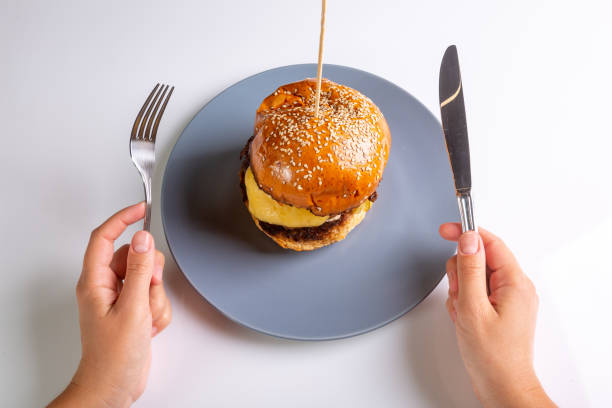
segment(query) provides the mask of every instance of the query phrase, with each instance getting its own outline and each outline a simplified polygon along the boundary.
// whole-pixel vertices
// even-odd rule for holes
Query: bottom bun
[[[351,230],[355,228],[364,218],[370,206],[363,206],[363,205],[343,214],[338,222],[332,222],[330,226],[322,228],[320,227],[311,228],[317,232],[309,236],[299,237],[292,233],[292,229],[287,229],[283,227],[269,224],[252,217],[258,228],[276,242],[281,247],[298,251],[308,251],[317,249],[343,240]],[[307,230],[305,228],[300,230]]]

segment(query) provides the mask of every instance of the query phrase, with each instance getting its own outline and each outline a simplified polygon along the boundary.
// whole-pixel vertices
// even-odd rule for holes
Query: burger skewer
[[[326,4],[326,0],[322,0],[321,25],[320,30],[319,49],[318,58],[317,81],[316,95],[315,106],[315,117],[318,117],[319,111],[320,99],[320,95],[322,75],[322,60],[323,54],[324,32],[325,24]]]

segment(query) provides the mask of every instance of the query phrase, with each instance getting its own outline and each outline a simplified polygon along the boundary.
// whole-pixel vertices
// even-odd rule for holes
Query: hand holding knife
[[[471,177],[469,145],[461,76],[456,45],[451,45],[446,50],[441,63],[439,82],[439,96],[442,122],[446,145],[453,174],[457,198],[461,217],[462,231],[477,231],[474,221],[471,193]]]

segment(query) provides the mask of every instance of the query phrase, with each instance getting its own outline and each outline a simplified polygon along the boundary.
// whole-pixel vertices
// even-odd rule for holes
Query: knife
[[[446,146],[452,170],[463,232],[477,230],[474,220],[471,193],[471,176],[469,146],[462,83],[456,45],[451,45],[445,51],[440,68],[439,87],[439,95],[442,123]]]

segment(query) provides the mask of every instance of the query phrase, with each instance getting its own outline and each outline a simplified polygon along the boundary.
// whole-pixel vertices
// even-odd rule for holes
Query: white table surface
[[[80,357],[80,345],[74,289],[89,231],[114,211],[142,199],[142,183],[128,156],[128,136],[134,116],[153,84],[161,80],[177,86],[164,118],[158,136],[158,164],[154,180],[153,233],[168,259],[165,277],[175,314],[171,326],[154,341],[154,358],[147,389],[136,407],[283,407],[340,407],[478,406],[459,356],[452,325],[445,312],[446,280],[420,305],[399,320],[371,333],[346,340],[312,343],[281,340],[255,333],[228,321],[195,292],[176,268],[165,244],[159,213],[160,182],[171,147],[194,114],[217,93],[244,77],[272,67],[316,61],[320,4],[316,1],[5,1],[0,2],[0,71],[1,273],[0,406],[31,407],[44,405],[68,383]],[[536,368],[552,398],[565,407],[612,406],[610,317],[612,202],[611,182],[612,34],[609,2],[522,1],[328,1],[325,61],[357,67],[387,78],[414,94],[438,117],[438,69],[444,49],[453,42],[459,45],[471,142],[476,213],[480,224],[503,236],[539,289],[541,300],[536,340]]]

